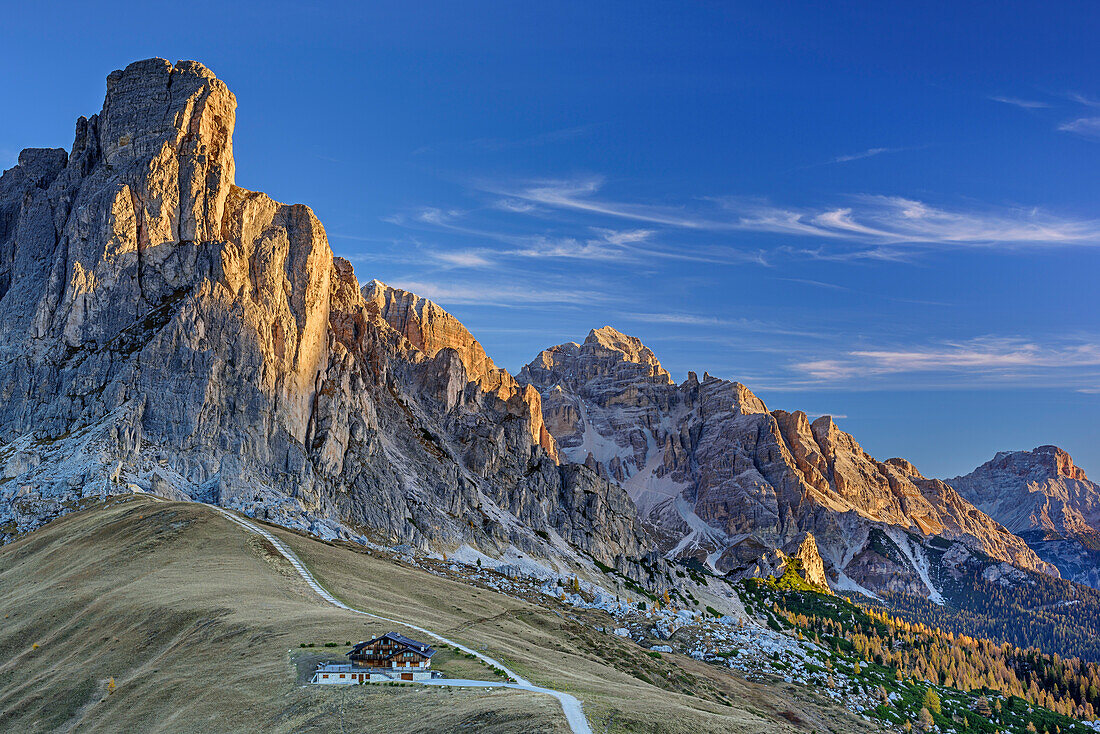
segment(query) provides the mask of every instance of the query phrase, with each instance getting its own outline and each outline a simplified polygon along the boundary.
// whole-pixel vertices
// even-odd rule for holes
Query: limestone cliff
[[[623,489],[581,466],[559,465],[553,440],[542,424],[539,395],[496,367],[462,325],[429,301],[373,283],[361,290],[349,263],[332,255],[323,227],[308,206],[283,204],[235,185],[232,146],[236,102],[226,85],[199,63],[149,59],[110,74],[101,113],[78,120],[73,150],[26,150],[0,180],[0,438],[5,481],[0,486],[0,535],[28,529],[88,498],[135,489],[211,501],[327,536],[365,533],[422,547],[469,543],[495,554],[509,549],[567,561],[581,551],[620,568],[650,546],[635,522],[635,507]]]
[[[1057,566],[1066,578],[1100,589],[1100,486],[1091,481],[1063,449],[1047,445],[1028,451],[999,452],[995,457],[968,474],[948,480],[964,496],[982,510],[1025,539],[1041,558]]]
[[[540,393],[530,386],[521,386],[509,372],[496,366],[481,345],[457,319],[435,303],[404,290],[392,288],[375,279],[361,289],[368,312],[379,317],[408,340],[408,345],[431,357],[446,349],[454,350],[466,371],[467,377],[484,391],[493,393],[505,401],[511,401],[530,422],[532,440],[556,460],[558,455],[556,445],[543,420]],[[526,410],[517,407],[520,402],[526,405]]]
[[[676,386],[651,351],[637,340],[605,327],[592,331],[583,344],[569,343],[543,350],[517,377],[541,390],[546,421],[565,459],[581,462],[624,485],[645,517],[662,532],[665,552],[674,557],[693,557],[717,570],[754,573],[753,568],[771,568],[774,551],[795,556],[808,532],[813,535],[834,589],[903,590],[937,597],[936,581],[929,574],[929,537],[967,545],[989,556],[1030,569],[1058,573],[1034,554],[1024,542],[967,502],[945,483],[925,478],[905,460],[876,461],[826,415],[811,423],[804,412],[769,411],[762,401],[741,384],[689,373],[687,380]]]

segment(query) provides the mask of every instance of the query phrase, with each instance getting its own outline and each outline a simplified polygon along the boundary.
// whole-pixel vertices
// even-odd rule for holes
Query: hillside
[[[363,639],[382,628],[321,602],[271,547],[205,507],[138,497],[114,499],[68,515],[0,549],[0,610],[5,622],[0,632],[0,729],[32,731],[213,731],[218,730],[331,731],[343,723],[398,732],[474,729],[487,732],[564,731],[564,717],[553,698],[520,692],[371,687],[338,690],[299,686],[295,659],[308,668],[326,642],[338,642],[337,657],[345,641]],[[669,732],[795,732],[795,719],[822,733],[864,730],[838,708],[812,702],[811,693],[752,683],[681,655],[655,660],[633,643],[597,629],[613,622],[600,612],[532,604],[426,572],[365,549],[314,540],[285,530],[275,530],[326,586],[349,603],[430,627],[503,660],[536,683],[571,692],[583,700],[586,714],[597,730]],[[476,674],[466,659],[451,655],[438,666],[453,677]],[[115,679],[115,692],[107,694],[108,679]],[[643,683],[641,674],[661,683]]]

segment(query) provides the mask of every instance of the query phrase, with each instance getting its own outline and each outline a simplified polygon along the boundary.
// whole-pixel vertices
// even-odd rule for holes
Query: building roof
[[[424,657],[429,658],[437,651],[426,643],[422,643],[394,632],[388,632],[382,636],[356,644],[348,654],[349,656],[360,651],[365,648],[380,640],[387,639],[405,648],[416,652]]]

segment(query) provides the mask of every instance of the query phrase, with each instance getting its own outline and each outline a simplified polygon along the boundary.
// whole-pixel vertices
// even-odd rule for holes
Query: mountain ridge
[[[1003,451],[968,474],[948,480],[979,507],[1026,540],[1036,553],[1059,568],[1066,577],[1096,588],[1100,586],[1100,486],[1089,480],[1084,471],[1076,466],[1068,452],[1056,446],[1044,445],[1028,451]]]
[[[5,482],[0,490],[0,534],[7,539],[95,497],[139,490],[212,502],[325,537],[354,537],[366,532],[391,542],[451,549],[468,544],[504,558],[535,554],[553,564],[590,564],[589,556],[637,577],[649,544],[625,492],[583,467],[561,465],[541,421],[538,397],[488,360],[474,360],[480,344],[413,342],[410,318],[394,328],[377,299],[368,302],[349,262],[332,254],[323,226],[307,205],[285,205],[236,185],[232,145],[237,100],[222,81],[198,62],[147,59],[110,74],[101,113],[78,120],[72,152],[28,149],[0,180],[0,429]],[[433,323],[457,329],[442,340],[462,335],[443,312],[424,306]]]
[[[233,147],[236,99],[225,84],[198,62],[147,59],[110,74],[101,113],[78,120],[72,150],[27,149],[0,180],[0,435],[4,476],[0,537],[9,538],[90,498],[136,490],[209,501],[326,537],[384,537],[390,542],[452,550],[468,544],[500,557],[534,556],[568,564],[600,562],[641,580],[658,547],[670,558],[691,559],[717,573],[778,573],[791,556],[824,570],[837,591],[902,590],[938,599],[928,538],[961,544],[989,559],[1057,575],[1057,569],[940,480],[926,478],[906,459],[877,461],[829,417],[770,409],[745,385],[691,372],[679,385],[643,341],[607,326],[592,329],[584,340],[548,348],[515,375],[498,366],[464,325],[435,302],[373,279],[360,284],[350,263],[334,255],[314,212],[236,186]]]
[[[743,572],[770,566],[765,557],[775,549],[791,556],[809,533],[826,561],[834,589],[873,593],[874,588],[908,591],[934,597],[940,596],[928,574],[926,554],[909,539],[939,536],[964,544],[998,560],[1057,575],[1057,569],[1038,558],[1025,543],[964,500],[946,482],[925,478],[907,459],[874,460],[827,415],[810,422],[806,413],[771,410],[743,384],[689,372],[686,380],[677,386],[659,365],[640,341],[612,329],[603,340],[594,329],[582,345],[571,342],[546,349],[519,372],[518,379],[541,390],[546,422],[565,458],[584,463],[624,485],[643,514],[666,540],[663,550],[672,557],[692,557],[719,572]]]

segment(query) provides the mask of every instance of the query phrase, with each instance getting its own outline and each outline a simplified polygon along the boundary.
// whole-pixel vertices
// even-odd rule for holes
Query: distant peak
[[[599,346],[622,353],[627,361],[635,363],[654,367],[658,373],[668,374],[661,365],[655,354],[636,337],[626,335],[610,326],[606,326],[591,330],[585,341],[586,346]]]
[[[433,301],[401,288],[389,285],[377,279],[372,279],[361,288],[362,295],[368,305],[388,319],[390,314],[394,309],[415,312],[418,317],[423,317],[426,310],[437,312],[437,316],[443,316],[450,319],[455,318]]]
[[[888,459],[883,463],[892,466],[900,471],[908,477],[913,477],[921,479],[925,478],[921,473],[909,460],[898,457]]]
[[[974,470],[968,477],[976,475],[985,470],[992,470],[1008,468],[1021,474],[1037,471],[1050,478],[1061,477],[1085,482],[1090,481],[1082,468],[1076,466],[1070,454],[1060,447],[1053,445],[1043,445],[1030,450],[1004,451],[998,452],[993,459]]]
[[[1053,445],[1042,445],[1029,452],[1023,452],[1031,455],[1048,467],[1055,475],[1088,482],[1088,478],[1082,469],[1076,466],[1070,454],[1060,447]]]
[[[377,299],[384,299],[388,296],[400,292],[399,290],[392,287],[377,279],[372,279],[363,285],[360,290],[365,300],[369,301]]]

